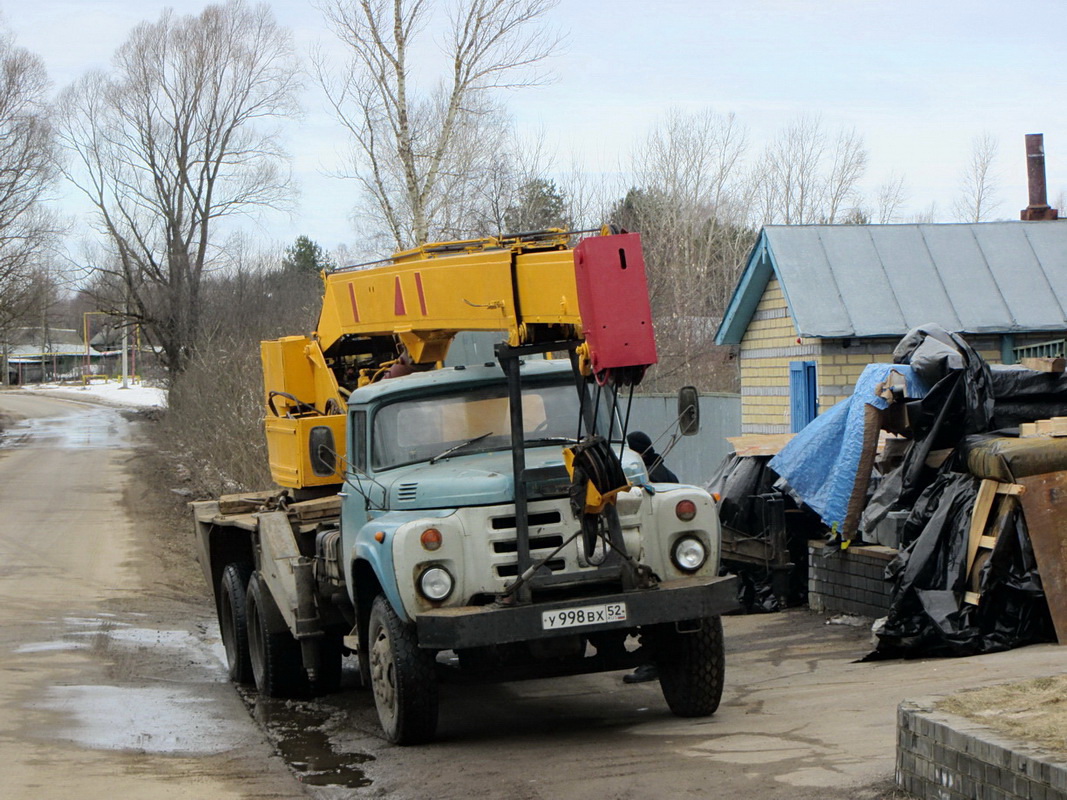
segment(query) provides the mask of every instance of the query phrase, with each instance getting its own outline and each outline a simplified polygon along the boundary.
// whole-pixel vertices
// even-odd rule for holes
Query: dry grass
[[[1061,754],[1067,754],[1067,674],[1017,683],[965,691],[944,700],[937,706],[941,710],[965,717],[988,726],[1002,734],[1034,744]]]

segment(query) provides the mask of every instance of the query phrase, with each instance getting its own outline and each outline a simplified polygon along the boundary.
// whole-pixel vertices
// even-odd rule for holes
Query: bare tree
[[[714,332],[754,236],[745,222],[751,200],[743,169],[747,135],[734,116],[706,112],[691,114],[672,112],[652,131],[635,157],[634,172],[641,188],[631,190],[612,212],[612,221],[643,233],[651,303],[660,347],[660,363],[651,378],[653,386],[672,387],[682,379],[715,387],[714,364],[706,364]]]
[[[908,195],[903,174],[892,173],[882,185],[878,188],[875,212],[873,216],[879,224],[888,224],[896,221],[901,208],[906,200]]]
[[[54,218],[42,207],[56,176],[53,159],[54,139],[46,99],[48,82],[42,59],[15,45],[11,37],[0,34],[0,341],[7,340],[3,333],[37,311],[42,292],[46,252],[55,232]],[[0,380],[6,379],[7,371],[3,368]]]
[[[117,52],[111,73],[93,72],[63,92],[60,139],[73,157],[64,174],[83,191],[95,208],[98,227],[108,241],[111,258],[94,266],[121,282],[124,297],[108,310],[141,324],[147,336],[162,348],[163,363],[173,373],[181,373],[196,345],[201,305],[201,282],[216,253],[214,239],[218,223],[226,217],[285,204],[288,176],[272,122],[296,111],[297,67],[288,33],[277,25],[268,7],[231,0],[225,4],[208,6],[197,16],[176,17],[168,10],[154,23],[141,23]]]
[[[853,129],[842,129],[838,134],[831,152],[829,169],[822,191],[822,216],[825,223],[834,224],[842,214],[847,214],[856,208],[857,184],[866,170],[868,155],[863,145],[862,137]]]
[[[317,73],[338,118],[353,138],[349,175],[358,180],[369,199],[373,215],[398,248],[423,243],[455,227],[454,217],[465,218],[464,206],[480,193],[471,187],[472,178],[483,176],[486,159],[492,159],[498,126],[492,122],[499,109],[489,95],[490,90],[533,85],[543,80],[536,68],[555,48],[559,38],[536,25],[555,5],[555,0],[464,0],[453,11],[446,49],[448,75],[434,91],[420,92],[412,80],[412,57],[429,12],[428,0],[323,0],[322,10],[336,35],[351,51],[351,61],[345,73],[334,76],[320,58]]]
[[[972,147],[969,161],[961,174],[959,183],[960,193],[953,203],[953,213],[956,220],[963,222],[980,222],[988,220],[993,212],[1002,204],[997,198],[999,175],[995,165],[999,150],[999,143],[992,134],[986,132],[972,139]]]
[[[913,215],[911,221],[917,224],[931,224],[936,223],[942,218],[940,210],[936,201],[932,201],[928,206]]]
[[[861,136],[853,130],[841,129],[831,143],[818,117],[802,116],[781,131],[765,152],[756,173],[754,182],[758,188],[758,213],[763,224],[835,224],[852,215],[858,205],[858,184],[865,172],[868,156]]]

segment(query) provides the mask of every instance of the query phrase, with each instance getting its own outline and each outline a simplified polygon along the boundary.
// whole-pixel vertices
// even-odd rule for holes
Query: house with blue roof
[[[941,224],[767,226],[761,231],[716,334],[716,344],[738,346],[742,403],[742,433],[785,433],[799,430],[820,412],[851,394],[853,385],[867,363],[892,360],[892,351],[901,336],[915,326],[932,323],[962,334],[988,362],[1012,364],[1027,356],[1063,355],[1067,338],[1067,220],[1050,221]]]

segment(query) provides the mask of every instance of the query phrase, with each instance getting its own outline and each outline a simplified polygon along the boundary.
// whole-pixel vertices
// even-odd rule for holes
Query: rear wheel
[[[248,564],[241,561],[226,565],[220,580],[218,614],[221,635],[227,658],[229,679],[238,684],[250,684],[253,680],[253,676],[249,650],[246,608],[246,590],[253,568]]]
[[[247,610],[249,654],[256,687],[260,694],[270,697],[286,698],[307,695],[310,687],[303,664],[300,646],[294,637],[286,630],[272,633],[270,629],[270,607],[266,604],[273,603],[268,590],[259,577],[258,573],[253,573],[249,581],[246,598]]]
[[[371,684],[379,719],[386,736],[391,742],[402,745],[418,744],[430,741],[436,732],[438,713],[438,688],[434,655],[430,652],[419,648],[412,628],[402,623],[383,595],[379,595],[373,603],[369,624],[369,655]]]
[[[681,632],[673,629],[664,633],[656,661],[663,695],[673,713],[682,717],[699,717],[712,715],[718,708],[723,690],[725,666],[724,643],[721,619],[716,616],[699,620],[700,628],[692,632]]]

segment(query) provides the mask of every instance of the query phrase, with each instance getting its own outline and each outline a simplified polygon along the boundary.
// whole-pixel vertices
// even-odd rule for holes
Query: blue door
[[[812,361],[794,361],[789,363],[790,395],[791,431],[795,433],[801,430],[816,417],[818,409],[817,405],[816,362]]]

